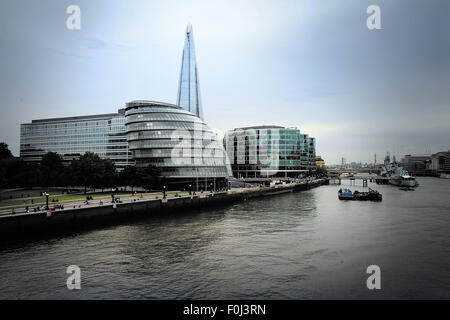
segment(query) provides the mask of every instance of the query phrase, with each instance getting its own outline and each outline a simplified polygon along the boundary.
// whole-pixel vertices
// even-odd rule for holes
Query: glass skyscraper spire
[[[177,105],[194,114],[203,120],[203,111],[201,101],[200,88],[199,84],[198,69],[196,59],[192,27],[189,23],[186,30],[186,35],[185,44],[183,52],[182,63],[178,92]]]

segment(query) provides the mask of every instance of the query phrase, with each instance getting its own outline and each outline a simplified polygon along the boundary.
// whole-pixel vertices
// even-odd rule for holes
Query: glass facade
[[[182,65],[180,75],[177,103],[179,106],[203,120],[203,111],[201,101],[200,89],[198,71],[195,52],[195,48],[193,35],[192,26],[188,25],[186,32],[186,36],[182,59]]]
[[[222,144],[218,139],[217,135],[198,117],[178,106],[164,103],[148,101],[134,101],[127,104],[125,113],[127,138],[129,146],[138,167],[144,167],[150,164],[160,168],[163,176],[167,178],[180,179],[202,178],[228,178],[232,173]]]
[[[112,160],[115,164],[119,171],[129,165],[134,165],[126,138],[125,125],[125,112],[122,108],[118,113],[87,116],[60,118],[52,119],[34,120],[30,123],[21,125],[20,140],[20,157],[26,161],[32,161],[37,162],[41,161],[43,155],[50,151],[55,152],[62,156],[63,160],[67,163],[85,153],[89,151],[97,154],[102,158]]]
[[[315,160],[316,156],[315,151],[315,139],[306,134],[302,134],[298,128],[287,128],[276,126],[259,126],[255,127],[239,128],[226,132],[224,139],[225,148],[231,163],[234,176],[238,178],[254,178],[275,176],[280,177],[300,177],[316,169]]]

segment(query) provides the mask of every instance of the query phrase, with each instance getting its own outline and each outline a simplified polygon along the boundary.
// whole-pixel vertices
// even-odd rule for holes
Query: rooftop
[[[46,123],[63,122],[73,121],[86,120],[103,119],[107,118],[116,117],[124,114],[124,109],[118,109],[120,110],[116,113],[100,114],[94,115],[80,116],[66,117],[54,118],[42,119],[32,120],[32,124]]]
[[[259,126],[254,126],[246,127],[236,128],[232,131],[242,130],[259,129],[286,129],[285,127],[273,125],[263,125]]]
[[[168,107],[179,109],[183,109],[182,108],[176,105],[168,103],[155,101],[145,100],[133,100],[135,101],[128,102],[126,105],[126,110],[130,109],[131,108],[143,106]]]

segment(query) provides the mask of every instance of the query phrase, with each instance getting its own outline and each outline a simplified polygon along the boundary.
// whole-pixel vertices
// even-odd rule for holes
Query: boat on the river
[[[341,188],[338,192],[338,196],[339,200],[353,200],[353,194],[351,190],[347,188],[343,190]]]
[[[409,173],[405,170],[394,160],[394,162],[390,163],[390,158],[389,153],[385,159],[384,165],[380,168],[380,177],[387,179],[389,184],[402,187],[416,187],[418,184],[415,178],[409,175]]]
[[[413,187],[417,186],[417,183],[414,177],[410,176],[407,173],[406,175],[394,176],[390,176],[389,181],[389,183],[396,186]]]
[[[341,188],[338,192],[338,196],[339,200],[349,200],[370,201],[382,201],[382,195],[377,191],[369,188],[369,192],[360,192],[356,190],[356,191],[353,192],[349,189],[347,188],[343,190]]]
[[[372,201],[380,201],[382,200],[382,196],[379,192],[375,190],[369,189],[369,191],[367,192],[363,192],[355,191],[354,194],[354,200],[359,200],[363,201],[367,200]]]

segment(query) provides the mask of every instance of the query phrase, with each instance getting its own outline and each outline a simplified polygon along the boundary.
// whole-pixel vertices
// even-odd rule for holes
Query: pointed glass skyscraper
[[[198,116],[203,120],[203,111],[201,101],[199,81],[197,64],[196,59],[192,27],[190,24],[187,26],[185,44],[183,52],[182,63],[178,93],[177,104],[184,109]]]

